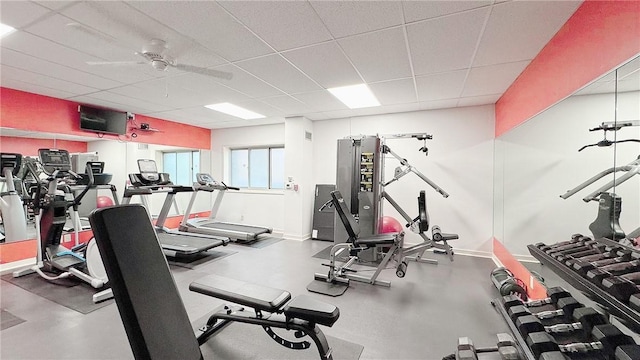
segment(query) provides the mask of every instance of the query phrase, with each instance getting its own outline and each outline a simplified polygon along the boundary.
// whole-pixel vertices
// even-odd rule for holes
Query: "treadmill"
[[[167,193],[160,213],[154,226],[161,246],[168,257],[187,257],[195,255],[215,247],[227,245],[231,239],[210,234],[197,234],[168,229],[164,225],[172,204],[175,204],[174,195],[181,192],[194,192],[194,188],[187,186],[175,185],[171,182],[167,173],[158,173],[155,161],[147,159],[139,159],[138,164],[140,174],[129,174],[130,187],[125,188],[122,203],[129,204],[133,195],[139,195],[151,218],[150,208],[145,196],[157,193]]]
[[[225,184],[214,180],[210,174],[202,173],[196,173],[197,182],[193,184],[193,193],[181,223],[179,229],[184,232],[215,235],[228,237],[237,242],[252,242],[258,240],[258,236],[262,234],[268,234],[272,232],[272,228],[216,221],[215,218],[225,193],[228,190],[239,190],[239,188],[229,187]],[[189,219],[192,207],[199,191],[211,192],[218,191],[216,198],[209,217],[205,219],[199,218]]]

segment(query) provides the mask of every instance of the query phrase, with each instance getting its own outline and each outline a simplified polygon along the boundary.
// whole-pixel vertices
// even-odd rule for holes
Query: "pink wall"
[[[97,134],[80,130],[79,126],[78,103],[31,93],[0,87],[0,126],[15,129],[84,136],[94,136]],[[151,128],[159,129],[160,132],[138,132],[138,138],[130,138],[131,129],[128,130],[127,141],[147,143],[152,144],[177,146],[209,150],[211,146],[211,130],[194,126],[183,124],[137,114],[136,119],[138,124],[142,122],[149,123]],[[118,136],[105,134],[104,139],[118,139]],[[125,111],[127,109],[117,109]]]
[[[522,123],[568,96],[600,76],[640,53],[640,1],[594,1],[586,0],[495,104],[496,117],[495,136],[499,136]]]

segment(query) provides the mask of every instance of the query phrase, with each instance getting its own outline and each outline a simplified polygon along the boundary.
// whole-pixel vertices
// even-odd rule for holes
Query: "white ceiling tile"
[[[457,105],[458,107],[473,106],[491,104],[495,104],[497,100],[501,97],[502,93],[497,94],[487,95],[460,98]]]
[[[29,83],[19,80],[12,79],[6,78],[0,78],[0,86],[7,88],[38,94],[62,99],[69,98],[76,94],[62,90],[50,88],[39,85]]]
[[[477,41],[489,8],[483,8],[450,16],[412,24],[407,26],[407,30],[410,47],[411,56],[415,74],[419,75],[468,68],[471,64]]]
[[[154,77],[148,74],[149,70],[146,66],[91,66],[86,64],[87,61],[100,61],[101,59],[67,47],[57,44],[53,42],[25,32],[19,32],[8,37],[2,39],[2,48],[8,48],[38,58],[65,66],[70,67],[116,81],[123,82],[131,82],[147,80]]]
[[[317,43],[333,39],[331,35],[308,2],[296,1],[222,1],[218,3],[230,12],[241,22],[253,31],[261,38],[275,48],[280,51]]]
[[[413,79],[409,79],[395,80],[391,81],[369,84],[370,88],[375,95],[379,102],[383,105],[401,104],[406,103],[416,102],[417,100]]]
[[[402,24],[402,14],[401,3],[397,1],[312,1],[311,3],[331,33],[337,38],[368,32]]]
[[[285,115],[283,111],[276,108],[266,103],[259,100],[253,99],[237,103],[236,105],[265,116],[266,117],[281,117]]]
[[[229,80],[220,80],[224,85],[236,90],[253,98],[267,97],[270,96],[283,95],[283,93],[277,89],[236,66],[229,64],[214,68],[217,70],[233,73],[233,78]]]
[[[474,60],[474,66],[487,65],[533,59],[580,5],[583,1],[513,1],[494,6],[484,32]]]
[[[467,70],[457,70],[459,71],[430,75],[417,77],[416,81],[418,92],[418,98],[421,102],[446,99],[458,98],[463,89],[466,74]]]
[[[3,49],[2,54],[2,63],[6,65],[25,70],[36,69],[35,72],[44,75],[52,74],[57,78],[73,82],[79,84],[92,84],[92,87],[100,89],[107,89],[120,86],[121,83],[68,67],[44,60],[9,49]]]
[[[294,95],[294,97],[309,106],[312,110],[317,111],[344,110],[348,107],[342,103],[327,91],[319,91],[317,92],[306,93],[298,94]]]
[[[294,50],[283,53],[284,56],[307,75],[326,88],[350,85],[362,83],[363,81],[335,42],[331,42]]]
[[[314,112],[316,113],[311,113],[305,114],[305,117],[310,120],[315,121],[322,120],[326,120],[330,118],[324,113],[320,112]]]
[[[465,97],[486,95],[499,93],[503,93],[513,82],[517,77],[526,67],[530,61],[517,62],[472,68],[466,80],[462,94]]]
[[[401,104],[398,104],[382,106],[382,111],[387,114],[407,112],[409,112],[421,110],[421,104],[417,102],[413,103]]]
[[[476,8],[490,5],[493,1],[476,0],[471,1],[403,1],[402,3],[404,12],[405,20],[408,23],[442,16]]]
[[[117,41],[100,36],[96,36],[82,28],[67,25],[76,21],[61,15],[57,14],[24,29],[30,33],[77,50],[106,60],[129,61],[139,61],[143,59],[135,54],[136,48],[128,49],[117,43]]]
[[[75,96],[67,100],[76,102],[81,104],[101,106],[111,109],[125,109],[126,106],[122,104],[109,101],[105,100],[98,99],[94,97],[85,95]],[[134,111],[129,111],[132,112]]]
[[[206,104],[206,100],[201,97],[195,92],[175,86],[170,85],[165,81],[160,79],[158,80],[153,80],[132,85],[123,86],[112,90],[120,94],[132,98],[154,103],[162,104],[167,107],[180,108],[189,107]]]
[[[366,82],[371,82],[388,80],[413,76],[412,75],[403,29],[399,27],[395,28],[351,37],[338,40],[341,46],[346,54],[351,60]]]
[[[133,1],[128,3],[134,7],[181,33],[186,34],[191,38],[229,61],[241,60],[267,54],[273,52],[268,46],[254,35],[244,26],[234,19],[218,3],[211,1]]]
[[[454,99],[440,100],[420,102],[420,109],[423,110],[442,109],[451,108],[455,108],[458,102],[458,98]]]
[[[310,107],[302,102],[288,95],[271,97],[263,98],[259,100],[283,111],[286,116],[300,115],[300,114],[310,112]]]
[[[321,90],[322,88],[311,80],[292,65],[279,54],[275,54],[235,63],[234,64],[287,93],[297,93]]]
[[[186,73],[180,75],[167,78],[167,82],[171,85],[177,86],[181,88],[192,90],[200,93],[211,101],[206,104],[222,102],[229,102],[234,103],[250,99],[250,97],[235,90],[223,85],[226,81],[203,75],[191,73]]]
[[[46,14],[50,12],[50,10],[35,3],[26,1],[0,1],[0,22],[18,29],[22,28],[32,22],[42,17]]]
[[[348,118],[352,116],[352,110],[348,109],[346,110],[341,110],[325,111],[324,113],[328,118],[329,119],[337,119]]]
[[[133,108],[137,108],[148,109],[144,111],[146,112],[149,110],[162,111],[171,110],[171,108],[163,105],[129,97],[129,96],[122,95],[115,90],[111,91],[103,91],[91,94],[90,97],[113,102],[121,104],[125,106],[130,106]],[[124,111],[130,111],[125,109],[121,109]]]
[[[51,77],[12,67],[3,64],[0,68],[0,73],[1,79],[10,79],[27,82],[35,85],[39,85],[50,88],[70,92],[76,95],[91,93],[99,90],[98,89]]]
[[[43,1],[34,1],[35,3],[53,10],[60,10],[73,4],[78,1],[63,1],[49,0],[45,0]]]

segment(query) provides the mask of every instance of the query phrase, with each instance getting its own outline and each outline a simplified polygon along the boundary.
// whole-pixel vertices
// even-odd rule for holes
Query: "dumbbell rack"
[[[526,360],[537,360],[529,348],[526,344],[526,342],[513,322],[510,318],[503,304],[502,299],[499,298],[492,301],[492,304],[504,319],[513,335],[518,347],[517,347],[521,355],[523,355]]]
[[[584,293],[594,301],[600,304],[607,311],[612,315],[620,319],[627,327],[636,332],[640,332],[640,313],[611,295],[568,267],[564,263],[557,260],[534,245],[528,245],[529,252],[539,261],[550,269],[565,281],[578,290]],[[620,246],[619,243],[606,239],[597,239],[596,242],[609,246]]]

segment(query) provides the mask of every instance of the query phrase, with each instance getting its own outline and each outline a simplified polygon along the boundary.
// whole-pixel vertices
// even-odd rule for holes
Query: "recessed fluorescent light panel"
[[[366,84],[358,84],[360,85],[355,85],[332,88],[327,90],[351,109],[379,106],[381,105]]]
[[[15,28],[11,27],[11,26],[0,23],[0,38],[11,33],[15,31]]]
[[[217,104],[213,104],[204,106],[207,108],[227,114],[233,116],[247,120],[265,118],[265,116],[232,104],[230,103],[219,103]]]

